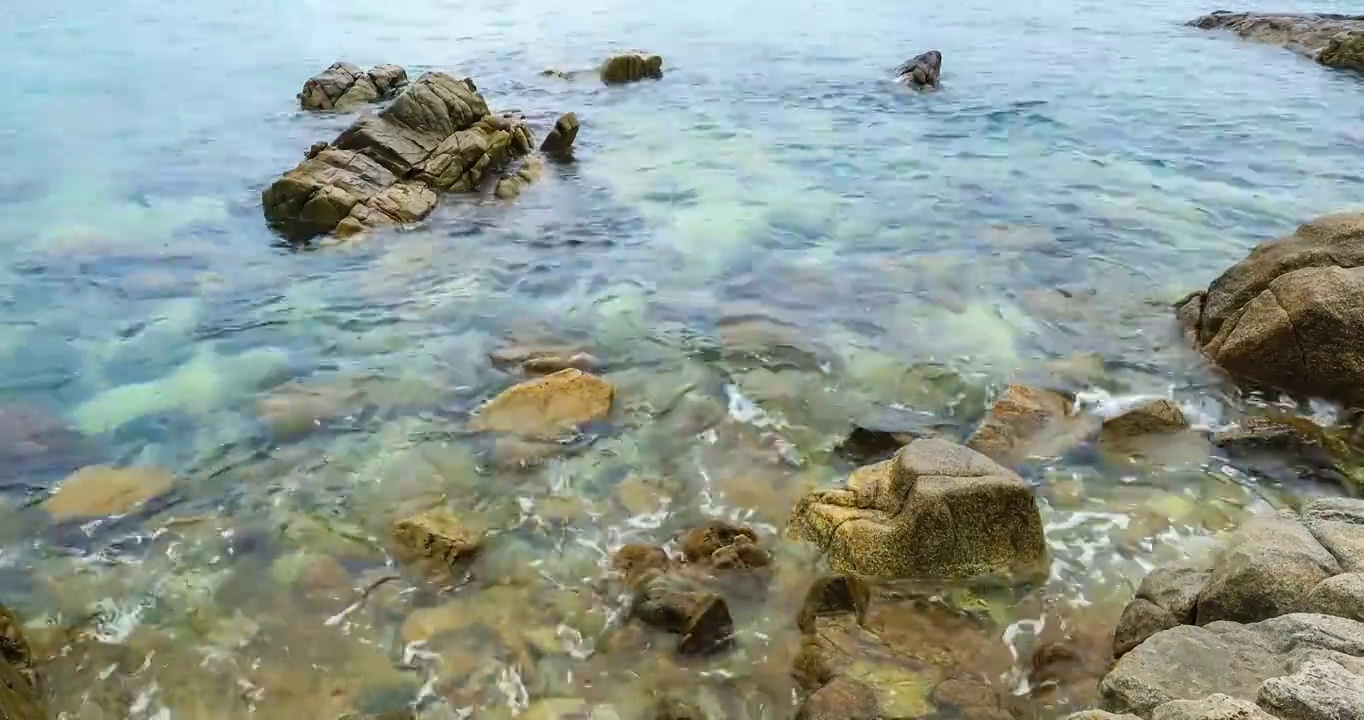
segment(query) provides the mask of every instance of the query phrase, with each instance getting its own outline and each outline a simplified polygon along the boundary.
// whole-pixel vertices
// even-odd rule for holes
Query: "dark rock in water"
[[[807,592],[797,623],[800,630],[805,633],[814,632],[816,619],[821,616],[845,613],[853,613],[859,623],[863,622],[870,602],[871,590],[866,581],[855,575],[832,575],[823,577],[815,581]]]
[[[851,431],[834,449],[835,453],[850,460],[863,464],[883,460],[914,440],[937,435],[934,417],[925,413],[886,407],[878,409],[855,420]]]
[[[1237,13],[1219,11],[1195,19],[1188,24],[1203,29],[1220,29],[1234,32],[1247,39],[1281,45],[1312,58],[1323,65],[1364,71],[1364,15],[1316,14],[1283,14]]]
[[[772,560],[768,552],[759,546],[757,535],[749,527],[732,525],[723,521],[713,520],[690,531],[682,541],[682,548],[688,562],[705,565],[721,570],[741,570],[768,566]]]
[[[1240,420],[1237,427],[1222,430],[1212,434],[1212,443],[1236,465],[1250,471],[1283,482],[1294,480],[1320,481],[1340,486],[1357,493],[1364,489],[1347,459],[1353,455],[1343,437],[1348,431],[1320,427],[1308,419],[1290,416],[1250,416]]]
[[[708,591],[692,580],[680,574],[654,570],[646,573],[639,581],[632,609],[634,616],[649,625],[681,636],[676,651],[682,655],[704,655],[727,648],[733,638],[734,626],[727,605],[719,594]]]
[[[494,189],[494,194],[498,199],[511,200],[519,196],[525,188],[540,179],[543,174],[543,162],[541,158],[533,156],[521,161],[499,179]]]
[[[580,127],[579,122],[575,114],[570,112],[559,117],[541,145],[540,149],[546,156],[559,161],[567,161],[572,159],[573,153],[573,146]]]
[[[661,56],[642,52],[629,52],[610,57],[600,66],[600,77],[605,84],[621,84],[635,82],[645,79],[658,79],[662,77],[662,69],[663,60]]]
[[[48,716],[42,682],[33,663],[33,656],[18,619],[8,608],[0,605],[0,718],[7,720],[46,720]]]
[[[482,542],[481,535],[468,529],[465,523],[448,510],[438,508],[399,520],[393,526],[391,534],[396,550],[409,559],[424,559],[433,561],[440,565],[451,566],[475,554],[480,550]]]
[[[940,52],[935,50],[930,50],[915,57],[900,66],[896,70],[896,75],[909,86],[919,88],[928,87],[936,89],[940,86],[940,77],[942,62],[942,56]]]
[[[637,584],[648,572],[656,570],[665,570],[670,566],[671,562],[666,552],[661,547],[641,544],[627,544],[619,549],[612,558],[613,567],[624,574],[628,583],[633,586]]]
[[[1202,353],[1229,374],[1257,388],[1269,388],[1297,395],[1321,397],[1353,407],[1364,406],[1364,291],[1364,213],[1327,215],[1299,227],[1293,235],[1260,244],[1245,258],[1213,281],[1205,292],[1188,300],[1177,312],[1196,328],[1195,344]]]
[[[472,87],[472,83],[443,73],[429,73],[422,76],[379,113],[360,118],[325,148],[319,148],[262,193],[265,219],[290,237],[301,240],[334,231],[341,237],[373,228],[414,222],[428,215],[436,206],[439,192],[474,190],[511,158],[526,155],[532,148],[531,134],[521,117],[491,115],[485,101]]]
[[[1016,466],[1033,456],[1059,456],[1078,445],[1097,429],[1097,420],[1091,416],[1073,414],[1074,404],[1071,398],[1058,392],[1017,384],[1007,387],[966,443],[967,447],[977,451],[1006,466]]]
[[[367,73],[350,63],[336,62],[322,72],[306,81],[298,96],[302,109],[318,111],[329,110],[342,110],[377,101],[388,97],[407,83],[407,75],[404,69],[395,65],[378,65]]]

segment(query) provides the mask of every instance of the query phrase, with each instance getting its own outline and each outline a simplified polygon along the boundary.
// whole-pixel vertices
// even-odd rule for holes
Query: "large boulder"
[[[1293,235],[1265,242],[1211,283],[1207,290],[1185,299],[1177,312],[1202,352],[1225,371],[1252,384],[1295,394],[1321,397],[1353,405],[1364,401],[1364,213],[1327,215],[1299,227]]]
[[[941,439],[922,439],[911,442],[890,460],[861,468],[850,475],[844,488],[812,492],[799,502],[788,525],[788,533],[822,547],[835,570],[892,578],[966,578],[984,575],[1033,577],[1046,572],[1047,558],[1040,517],[1032,492],[1017,475],[975,451]]]
[[[471,82],[443,73],[424,74],[380,112],[360,118],[330,143],[316,145],[302,162],[262,192],[265,217],[273,225],[297,240],[335,231],[341,236],[377,227],[413,223],[433,211],[440,192],[473,190],[511,158],[531,152],[532,138],[523,120],[515,115],[492,115]]]
[[[1099,684],[1106,710],[1131,713],[1150,719],[1157,708],[1175,700],[1200,700],[1218,692],[1242,701],[1256,702],[1267,680],[1299,672],[1298,664],[1308,657],[1338,657],[1351,664],[1364,659],[1364,623],[1331,616],[1311,614],[1290,614],[1248,625],[1231,622],[1215,622],[1203,627],[1184,625],[1158,633],[1121,658]],[[1309,716],[1322,720],[1350,715]]]
[[[1280,720],[1353,720],[1364,717],[1364,672],[1360,672],[1359,664],[1344,658],[1343,663],[1324,653],[1311,653],[1293,662],[1293,675],[1268,679],[1261,687],[1257,698],[1259,705]]]
[[[395,65],[379,65],[367,72],[354,65],[344,62],[337,62],[318,74],[307,80],[298,96],[302,109],[315,111],[344,110],[385,99],[408,83],[405,69]]]
[[[1224,545],[1214,560],[1212,573],[1198,600],[1197,621],[1201,624],[1222,620],[1253,622],[1303,610],[1309,593],[1319,583],[1341,571],[1338,562],[1298,520],[1282,516],[1254,518],[1245,523]]]
[[[1218,29],[1232,31],[1247,39],[1282,45],[1302,54],[1312,57],[1323,65],[1364,70],[1364,15],[1316,14],[1284,14],[1238,13],[1219,11],[1195,19],[1188,24],[1204,29]]]

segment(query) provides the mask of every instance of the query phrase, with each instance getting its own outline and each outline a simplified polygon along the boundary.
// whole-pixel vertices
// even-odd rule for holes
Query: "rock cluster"
[[[1177,304],[1177,316],[1200,351],[1230,375],[1256,386],[1299,395],[1320,397],[1354,406],[1364,403],[1364,213],[1327,215],[1299,227],[1293,235],[1263,243],[1212,282],[1206,290],[1194,294]]]
[[[1195,19],[1188,24],[1203,29],[1220,29],[1232,31],[1248,39],[1282,45],[1311,57],[1325,66],[1364,70],[1364,15],[1316,14],[1270,14],[1218,11]]]
[[[354,65],[344,62],[336,62],[320,73],[307,80],[298,96],[302,109],[311,111],[344,110],[379,101],[388,98],[408,83],[407,72],[400,66],[387,64],[376,66],[366,73]]]
[[[478,190],[514,159],[533,151],[533,136],[523,119],[515,114],[493,114],[471,80],[460,80],[446,73],[426,73],[379,112],[359,118],[330,143],[317,143],[302,162],[268,187],[262,195],[265,216],[271,224],[293,239],[302,240],[331,232],[344,237],[377,227],[406,224],[422,219],[434,209],[441,193]],[[509,195],[534,178],[536,172],[518,167],[516,181],[502,192]]]
[[[1154,570],[1142,583],[1115,630],[1114,652],[1120,659],[1100,684],[1106,709],[1156,720],[1163,718],[1271,717],[1283,720],[1332,720],[1364,716],[1364,500],[1334,498],[1312,501],[1298,514],[1287,513],[1251,520],[1229,537],[1209,567],[1179,566]]]

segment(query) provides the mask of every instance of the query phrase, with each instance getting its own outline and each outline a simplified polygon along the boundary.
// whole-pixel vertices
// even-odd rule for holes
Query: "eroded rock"
[[[573,146],[579,130],[580,124],[576,114],[570,112],[560,116],[556,121],[554,126],[546,136],[540,147],[541,152],[546,156],[557,161],[571,161],[573,156]]]
[[[566,369],[556,373],[517,384],[488,401],[470,422],[470,427],[475,430],[511,433],[530,437],[549,438],[573,431],[583,424],[603,419],[610,413],[614,398],[614,386],[598,377],[575,369]]]
[[[1053,456],[1061,454],[1083,441],[1086,436],[1097,430],[1098,420],[1088,415],[1073,415],[1073,402],[1060,393],[1021,385],[1010,385],[995,402],[992,408],[965,445],[1004,465],[1015,466],[1034,456]]]
[[[1253,385],[1295,394],[1321,397],[1351,405],[1364,402],[1364,237],[1364,213],[1327,215],[1300,226],[1293,235],[1263,243],[1211,283],[1204,294],[1192,298],[1181,313],[1197,317],[1196,344],[1202,352],[1228,373]]]
[[[1220,29],[1234,32],[1247,39],[1281,45],[1315,59],[1322,65],[1364,70],[1364,15],[1318,14],[1284,14],[1238,13],[1219,11],[1195,19],[1188,24],[1204,29]]]
[[[120,468],[100,465],[85,467],[63,480],[57,489],[41,506],[57,521],[127,514],[145,502],[165,494],[175,484],[175,475],[159,468],[137,467]]]
[[[621,84],[635,82],[645,79],[661,79],[663,60],[661,56],[642,52],[628,52],[609,57],[600,67],[600,77],[605,84]]]
[[[983,575],[1033,575],[1045,571],[1046,553],[1039,514],[1031,491],[1018,476],[976,452],[943,440],[914,440],[891,460],[859,469],[850,475],[844,488],[813,492],[799,502],[788,525],[788,533],[822,547],[835,570],[882,577],[961,578]]]
[[[435,508],[395,522],[392,529],[391,536],[398,550],[410,559],[424,558],[443,565],[453,565],[476,554],[481,548],[482,534],[470,530],[465,522],[455,514],[443,508]]]
[[[912,87],[920,88],[927,87],[937,89],[940,85],[940,77],[942,62],[942,56],[940,52],[935,50],[930,50],[915,57],[900,66],[896,70],[896,75],[904,82]]]
[[[771,560],[770,555],[758,545],[758,537],[750,528],[731,524],[720,520],[712,520],[690,531],[682,541],[682,549],[688,562],[705,564],[721,569],[744,569],[767,566]]]
[[[319,74],[307,80],[298,96],[302,109],[315,111],[344,110],[385,99],[408,83],[405,69],[395,65],[379,65],[367,72],[352,64],[338,61]]]
[[[648,573],[653,570],[665,570],[670,566],[671,562],[666,552],[660,547],[642,544],[627,544],[620,548],[613,556],[612,563],[614,568],[624,574],[629,584],[633,586]]]

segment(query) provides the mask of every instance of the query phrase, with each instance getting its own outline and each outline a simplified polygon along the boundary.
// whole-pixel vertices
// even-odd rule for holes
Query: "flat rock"
[[[1204,293],[1191,299],[1180,312],[1187,317],[1197,316],[1195,342],[1204,355],[1233,376],[1256,388],[1269,388],[1293,394],[1320,397],[1353,406],[1364,401],[1364,275],[1364,213],[1347,213],[1320,217],[1299,227],[1293,235],[1260,244],[1244,259],[1215,279]]]
[[[1207,585],[1199,595],[1197,617],[1199,625],[1221,620],[1253,622],[1303,610],[1309,592],[1323,580],[1340,572],[1339,564],[1298,521],[1282,516],[1251,518],[1225,542],[1213,561],[1213,570]]]
[[[1070,399],[1056,392],[1016,384],[1007,387],[966,443],[967,447],[977,451],[1006,466],[1016,466],[1033,456],[1058,456],[1084,441],[1085,437],[1097,430],[1098,420],[1088,415],[1072,415],[1073,405]]]
[[[603,419],[610,414],[614,398],[614,386],[598,377],[575,369],[566,369],[549,375],[517,384],[488,401],[469,423],[473,430],[512,433],[530,437],[550,438],[569,432],[586,423]]]
[[[838,571],[893,578],[963,578],[984,575],[1034,575],[1045,571],[1047,558],[1039,514],[1032,492],[1017,475],[970,449],[936,438],[912,441],[894,459],[861,468],[850,475],[844,488],[814,492],[799,501],[786,532],[824,548],[832,567]]]
[[[1220,11],[1199,17],[1188,24],[1204,29],[1220,29],[1234,32],[1247,39],[1281,45],[1314,58],[1322,65],[1364,70],[1364,15],[1319,14],[1237,13]]]
[[[1364,717],[1364,674],[1349,671],[1339,663],[1320,657],[1310,657],[1295,664],[1292,675],[1268,679],[1261,687],[1258,696],[1258,704],[1280,720],[1358,720]]]
[[[880,720],[884,716],[880,713],[875,692],[865,684],[847,677],[838,677],[823,686],[809,696],[802,705],[797,715],[797,720]]]
[[[166,493],[175,484],[175,476],[163,469],[143,467],[114,467],[100,465],[85,467],[64,479],[56,490],[41,506],[57,521],[127,514],[141,504]]]
[[[1214,694],[1200,700],[1178,700],[1159,706],[1154,712],[1151,720],[1276,720],[1253,703],[1221,694]]]
[[[410,557],[426,558],[447,565],[452,565],[477,553],[481,546],[481,534],[471,531],[461,519],[449,510],[437,508],[394,522],[391,535],[399,550]]]
[[[609,57],[600,67],[600,77],[605,84],[621,84],[634,82],[646,79],[658,79],[662,77],[663,59],[658,55],[639,52],[628,52]]]

